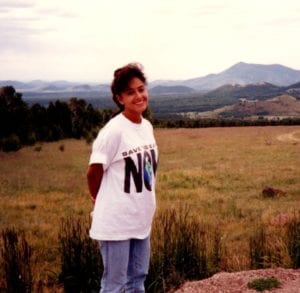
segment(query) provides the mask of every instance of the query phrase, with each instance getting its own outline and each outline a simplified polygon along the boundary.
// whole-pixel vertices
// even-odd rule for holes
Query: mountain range
[[[206,76],[179,81],[163,80],[154,81],[151,85],[155,87],[159,85],[168,86],[185,86],[191,88],[196,91],[207,92],[227,84],[232,85],[242,85],[268,83],[278,86],[286,86],[300,82],[300,70],[296,70],[282,65],[277,64],[271,65],[251,64],[240,62],[217,74],[210,74]]]
[[[296,70],[282,65],[276,64],[271,65],[253,64],[240,62],[219,73],[206,75],[206,76],[183,80],[157,80],[149,83],[149,87],[150,93],[159,94],[182,93],[200,92],[204,93],[215,89],[225,85],[238,85],[243,86],[251,84],[257,84],[268,83],[277,86],[288,86],[300,82],[300,70]],[[36,80],[28,82],[24,82],[11,80],[0,81],[0,86],[4,86],[9,85],[14,86],[17,91],[22,92],[83,92],[94,91],[106,94],[110,94],[110,88],[109,84],[85,83],[62,81],[50,81]]]
[[[157,80],[149,83],[148,87],[150,94],[150,105],[153,112],[161,117],[178,113],[196,112],[194,113],[216,111],[223,114],[229,109],[230,113],[233,111],[239,112],[254,105],[266,108],[269,106],[274,110],[274,102],[270,102],[268,100],[281,96],[291,96],[297,100],[287,103],[289,107],[293,107],[300,102],[300,71],[278,64],[272,65],[250,64],[240,62],[217,74],[212,74],[202,77],[184,80]],[[111,99],[110,84],[83,83],[64,81],[56,81],[50,82],[39,80],[29,82],[11,81],[0,81],[0,87],[10,85],[23,95],[24,100],[31,104],[35,103],[46,104],[50,101],[59,99],[66,100],[72,97],[84,98],[88,102],[99,108],[113,108],[114,105]],[[248,103],[246,108],[239,107],[241,99],[251,101],[268,101],[268,102],[260,104],[255,104]],[[280,112],[292,113],[292,109],[280,111],[276,108]],[[263,110],[262,112],[267,112],[271,113],[272,111]],[[222,108],[229,106],[229,108]]]
[[[107,84],[88,83],[84,83],[65,81],[51,81],[35,80],[27,82],[23,82],[14,80],[0,80],[0,86],[13,86],[17,91],[22,93],[31,92],[47,93],[64,92],[87,92],[92,91],[110,93],[110,86]]]

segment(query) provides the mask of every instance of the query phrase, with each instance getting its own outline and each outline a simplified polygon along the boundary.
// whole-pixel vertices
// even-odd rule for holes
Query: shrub
[[[12,229],[7,229],[2,231],[3,245],[1,251],[4,267],[6,287],[7,292],[11,293],[16,292],[20,292],[27,293],[32,291],[32,284],[31,261],[31,248],[26,241],[25,236],[23,232],[18,233]]]
[[[268,259],[270,259],[270,251],[269,251],[267,246],[266,231],[264,226],[260,226],[257,231],[254,235],[250,237],[249,243],[250,259],[250,267],[253,269],[259,269],[268,267],[269,262]]]
[[[285,192],[279,189],[276,189],[272,187],[266,186],[262,191],[262,196],[266,198],[272,198],[277,197],[281,195],[285,195]]]
[[[6,152],[14,151],[18,151],[21,147],[21,142],[19,138],[16,134],[11,134],[9,137],[5,138],[3,138],[1,143],[2,147],[2,150]]]
[[[26,139],[26,143],[29,145],[33,145],[35,144],[37,140],[36,135],[34,132],[30,132],[29,134],[28,132]]]
[[[150,261],[149,275],[146,281],[146,292],[164,292],[174,287],[177,287],[186,280],[198,279],[202,279],[206,277],[211,273],[208,270],[207,237],[207,231],[204,226],[199,223],[195,218],[189,215],[189,211],[187,207],[183,207],[177,211],[174,209],[169,209],[158,214],[153,224],[152,241],[152,253]]]
[[[292,262],[294,268],[300,268],[300,211],[297,216],[295,213],[294,217],[291,222],[288,223],[287,228],[287,243],[289,254],[291,258]]]
[[[89,236],[88,229],[88,221],[84,221],[80,218],[76,219],[72,217],[62,220],[59,236],[60,243],[61,265],[61,272],[59,278],[63,285],[66,293],[87,292],[98,292],[100,287],[100,278],[103,270],[98,247],[97,242],[92,240]]]
[[[279,288],[281,285],[279,281],[274,277],[270,277],[268,278],[259,278],[252,281],[247,284],[247,285],[249,289],[253,289],[257,291],[262,291],[271,289],[275,288]]]
[[[221,236],[221,232],[219,228],[216,228],[213,233],[213,239],[211,257],[211,269],[212,273],[218,272],[221,268],[221,255],[222,251]]]
[[[40,146],[35,146],[34,149],[34,151],[39,152],[42,150],[42,145],[38,145]]]
[[[62,144],[59,146],[59,150],[62,152],[64,152],[65,148],[65,146],[66,145]]]
[[[99,128],[95,128],[91,129],[92,130],[86,132],[85,134],[84,132],[84,138],[87,144],[91,144],[97,136],[98,132],[99,132]]]

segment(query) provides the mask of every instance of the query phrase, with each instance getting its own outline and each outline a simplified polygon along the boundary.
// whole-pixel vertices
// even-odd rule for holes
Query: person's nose
[[[142,93],[138,91],[136,93],[136,98],[138,99],[142,99],[143,97],[143,93]]]

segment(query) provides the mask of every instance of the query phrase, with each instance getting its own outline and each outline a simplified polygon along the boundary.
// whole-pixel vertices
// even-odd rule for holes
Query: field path
[[[300,141],[300,131],[294,131],[294,132],[282,134],[277,136],[277,138],[279,141],[288,142],[296,142]]]

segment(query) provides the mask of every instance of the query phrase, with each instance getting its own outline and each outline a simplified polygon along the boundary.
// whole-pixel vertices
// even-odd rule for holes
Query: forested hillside
[[[115,108],[110,97],[95,97],[87,99],[74,97],[70,98],[54,96],[49,100],[46,98],[37,96],[27,104],[22,98],[22,94],[17,92],[13,86],[0,87],[0,151],[16,151],[25,145],[32,145],[38,142],[44,142],[55,141],[66,138],[84,138],[88,142],[92,141],[102,126],[110,119]],[[193,128],[202,127],[274,125],[300,125],[300,117],[283,117],[283,119],[258,117],[260,119],[243,119],[249,116],[248,106],[246,112],[232,105],[229,112],[222,112],[220,116],[200,116],[199,112],[206,113],[234,103],[237,97],[229,95],[220,100],[216,97],[210,96],[202,96],[197,93],[169,95],[150,97],[150,105],[144,115],[148,119],[152,121],[155,127],[186,127]],[[295,98],[291,98],[293,103],[298,103]],[[250,104],[246,105],[261,105],[258,103]],[[265,108],[263,112],[269,112]],[[190,112],[196,113],[190,116]]]
[[[23,145],[31,145],[38,141],[54,141],[65,138],[79,138],[84,137],[88,140],[92,138],[100,127],[110,118],[112,110],[99,110],[94,108],[91,104],[87,104],[86,100],[75,98],[71,98],[65,102],[57,100],[55,102],[51,102],[46,106],[41,105],[36,103],[30,106],[23,101],[21,93],[16,92],[12,86],[0,87],[0,149],[7,151],[16,151]]]

